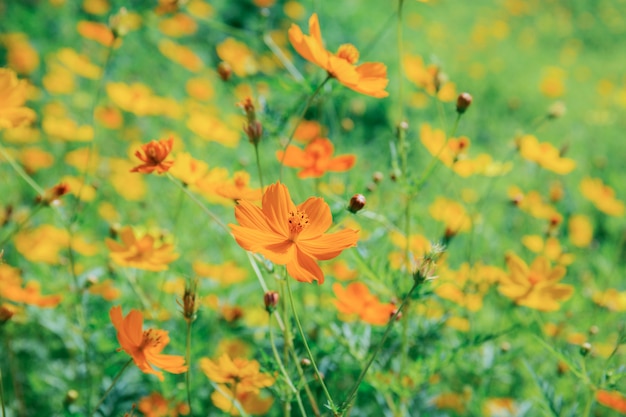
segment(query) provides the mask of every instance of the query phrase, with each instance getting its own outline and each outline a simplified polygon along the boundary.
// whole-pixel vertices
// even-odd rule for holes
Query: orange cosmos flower
[[[338,256],[343,250],[357,245],[358,230],[345,229],[331,234],[325,233],[332,223],[330,208],[322,198],[312,197],[297,206],[292,202],[288,189],[279,182],[269,186],[262,198],[262,209],[245,200],[239,200],[234,212],[239,225],[229,225],[238,244],[244,249],[262,254],[275,264],[286,265],[288,274],[299,281],[306,282],[318,281],[320,285],[324,280],[324,275],[315,260],[327,260]]]
[[[352,168],[356,161],[356,155],[343,155],[332,158],[334,147],[331,141],[325,138],[317,138],[310,142],[303,150],[293,145],[288,146],[286,152],[279,151],[275,154],[279,161],[282,161],[284,156],[284,165],[302,169],[298,174],[298,178],[307,178],[311,177],[318,178],[324,175],[327,171],[340,172],[346,171]]]
[[[173,146],[173,139],[171,136],[169,139],[153,140],[147,144],[141,146],[141,151],[135,151],[135,156],[145,163],[135,167],[130,172],[151,173],[156,170],[157,173],[161,174],[167,172],[173,164],[175,162],[166,159],[169,155]]]
[[[237,385],[242,391],[258,393],[260,389],[273,385],[275,381],[271,375],[260,372],[260,365],[258,361],[241,358],[232,359],[226,354],[224,354],[216,361],[206,358],[200,358],[200,366],[207,377],[212,381],[220,384]]]
[[[123,350],[132,357],[134,362],[142,372],[156,375],[162,382],[164,379],[162,372],[154,370],[153,365],[168,372],[177,374],[182,373],[187,371],[184,358],[176,355],[167,355],[160,353],[170,340],[167,331],[151,329],[143,330],[143,318],[142,313],[137,310],[131,310],[127,316],[123,318],[121,306],[113,306],[110,311],[110,318],[117,332],[117,338],[121,346],[118,351]]]
[[[597,402],[605,406],[626,415],[626,397],[620,393],[616,391],[597,390],[595,395]]]
[[[317,14],[313,13],[309,20],[309,29],[310,35],[304,35],[298,25],[292,24],[288,32],[289,39],[292,45],[302,57],[326,70],[330,76],[334,78],[347,87],[360,93],[378,98],[389,96],[385,89],[388,83],[386,66],[381,63],[365,63],[355,66],[359,56],[358,50],[352,44],[344,44],[339,47],[338,51],[334,54],[324,48]]]
[[[384,325],[388,323],[396,308],[393,304],[388,304],[381,303],[377,297],[369,292],[369,290],[365,284],[358,282],[349,284],[345,289],[339,284],[335,283],[332,288],[338,299],[334,301],[337,308],[342,314],[357,314],[364,322],[376,325]]]

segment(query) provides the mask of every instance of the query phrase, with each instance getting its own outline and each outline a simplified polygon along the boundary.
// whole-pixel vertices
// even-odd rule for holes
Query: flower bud
[[[589,328],[588,333],[593,336],[599,333],[599,331],[600,331],[598,326],[597,325],[593,325]]]
[[[232,70],[231,66],[227,63],[223,61],[218,64],[217,69],[218,74],[222,81],[227,82],[231,78],[232,74]]]
[[[64,401],[65,404],[71,404],[75,402],[79,397],[79,393],[75,389],[71,389],[67,391]]]
[[[300,363],[302,367],[307,367],[311,366],[311,362],[308,358],[305,358],[301,359]]]
[[[270,314],[274,312],[278,304],[279,300],[279,296],[278,292],[274,291],[269,291],[264,294],[264,302],[266,310]]]
[[[116,14],[112,15],[109,19],[109,26],[115,38],[122,37],[128,33],[130,29],[128,22],[128,12],[126,8],[122,7]]]
[[[372,176],[372,179],[374,183],[379,183],[384,179],[384,175],[382,172],[378,171],[376,172],[374,172]]]
[[[182,308],[182,313],[185,320],[189,323],[193,322],[196,317],[197,308],[196,303],[197,294],[196,292],[198,280],[194,279],[186,283],[183,295],[182,300],[177,300],[177,302]]]
[[[263,132],[262,124],[257,120],[254,121],[242,127],[249,139],[249,142],[255,145],[258,144],[262,136]]]
[[[49,205],[54,204],[54,202],[64,195],[68,193],[70,189],[68,185],[62,182],[47,190],[45,192],[43,196],[38,196],[36,200],[41,203],[45,205]]]
[[[560,101],[558,101],[554,103],[548,108],[548,112],[547,115],[548,119],[556,119],[564,116],[566,112],[566,107],[564,103]]]
[[[592,345],[588,342],[586,342],[582,344],[580,348],[580,353],[582,356],[586,356],[590,353],[592,349]]]
[[[472,96],[468,93],[462,93],[457,97],[456,109],[459,114],[463,114],[468,109],[472,102]]]
[[[359,211],[365,207],[366,201],[365,197],[361,194],[355,194],[350,200],[349,204],[348,209],[351,213],[355,213]]]

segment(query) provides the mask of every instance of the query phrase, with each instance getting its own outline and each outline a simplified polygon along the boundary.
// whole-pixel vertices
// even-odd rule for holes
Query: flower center
[[[351,44],[342,44],[339,48],[336,55],[341,58],[354,65],[358,61],[359,57],[359,53],[355,46]]]
[[[161,332],[155,331],[152,329],[148,329],[143,332],[142,343],[142,348],[155,347],[161,344]]]
[[[533,286],[537,284],[541,281],[542,281],[542,276],[539,274],[533,271],[530,271],[528,276],[528,280],[530,283]]]
[[[309,216],[305,213],[297,210],[295,211],[291,211],[288,218],[289,228],[291,236],[294,237],[307,227],[309,224]]]

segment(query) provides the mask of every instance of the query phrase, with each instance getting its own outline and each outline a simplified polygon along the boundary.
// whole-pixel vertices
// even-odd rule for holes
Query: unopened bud
[[[218,64],[217,69],[218,74],[222,81],[227,82],[231,78],[232,74],[232,70],[231,66],[227,63],[223,61]]]
[[[177,300],[177,302],[182,309],[182,313],[185,320],[189,323],[194,321],[196,317],[197,308],[196,303],[197,294],[196,292],[198,280],[194,279],[186,283],[183,295],[182,300]]]
[[[263,134],[263,128],[261,123],[257,120],[254,121],[244,126],[243,125],[243,129],[247,136],[248,136],[249,142],[255,145],[259,143]]]
[[[400,311],[399,313],[397,309],[396,309],[392,311],[390,315],[390,318],[393,318],[395,314],[395,321],[400,321],[402,317],[402,312]],[[397,312],[397,316],[396,314]]]
[[[554,119],[559,118],[564,116],[566,112],[566,107],[564,103],[560,101],[554,103],[550,106],[548,110],[547,117],[550,119]]]
[[[269,291],[264,294],[264,302],[266,310],[270,314],[274,312],[278,304],[279,300],[279,296],[278,292],[274,291]]]
[[[505,341],[501,343],[500,348],[501,352],[505,353],[509,351],[510,351],[511,347],[510,343]]]
[[[71,389],[67,391],[64,401],[67,404],[71,404],[75,402],[79,397],[79,392],[73,389]]]
[[[580,348],[580,353],[582,356],[586,356],[590,353],[592,349],[592,345],[588,342],[586,342],[582,344]]]
[[[301,366],[306,368],[307,367],[311,366],[311,361],[307,358],[302,358],[300,362]]]
[[[472,102],[472,96],[468,93],[462,93],[457,97],[456,109],[459,114],[463,114],[470,106]]]
[[[379,183],[384,179],[384,175],[382,172],[378,171],[376,172],[374,172],[372,176],[372,179],[374,183]]]
[[[122,37],[128,33],[130,29],[128,23],[128,13],[126,8],[122,7],[117,13],[109,18],[109,26],[115,38]]]
[[[598,334],[599,332],[600,331],[598,326],[596,325],[592,325],[589,329],[588,331],[591,336]]]
[[[366,203],[366,198],[361,194],[355,194],[350,200],[349,204],[348,209],[351,213],[356,213],[362,209],[363,209]]]
[[[52,204],[61,197],[69,192],[70,188],[66,183],[60,183],[45,191],[44,195],[36,197],[36,201],[45,205],[49,205]]]

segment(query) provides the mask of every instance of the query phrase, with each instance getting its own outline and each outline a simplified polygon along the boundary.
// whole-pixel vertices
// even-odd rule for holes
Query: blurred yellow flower
[[[520,155],[525,159],[536,163],[543,168],[562,175],[570,173],[576,167],[576,163],[573,159],[562,157],[560,151],[550,143],[546,142],[540,143],[536,137],[532,135],[524,135],[517,140]]]
[[[543,236],[535,235],[524,235],[521,239],[523,245],[534,253],[541,254],[551,261],[566,266],[571,264],[574,260],[574,255],[564,252],[562,247],[558,239],[554,237],[548,237],[544,240]]]
[[[14,71],[4,68],[0,68],[0,130],[19,126],[34,121],[37,116],[34,111],[24,106],[27,98],[28,86],[24,80],[18,80]]]
[[[171,17],[161,20],[158,26],[159,30],[164,34],[171,37],[180,37],[190,35],[196,32],[198,27],[196,21],[189,16],[183,13],[177,13]]]
[[[445,224],[445,237],[451,237],[459,233],[460,233],[469,231],[472,225],[472,222],[463,205],[447,198],[441,196],[436,198],[429,208],[429,212],[432,218]]]
[[[160,242],[154,237],[148,234],[141,235],[137,236],[130,226],[125,226],[119,232],[122,243],[119,243],[113,239],[107,238],[105,242],[110,251],[109,255],[112,261],[119,266],[128,267],[152,271],[163,271],[168,269],[168,265],[180,256],[174,252],[174,248],[172,244]]]
[[[117,108],[106,106],[99,106],[95,108],[94,117],[96,121],[97,121],[105,127],[109,129],[118,129],[122,127],[124,121],[123,117],[121,113]]]
[[[60,252],[67,248],[70,238],[68,232],[64,229],[57,228],[51,225],[46,224],[33,229],[24,229],[17,233],[14,238],[15,249],[24,256],[28,260],[34,262],[41,262],[49,264],[58,264],[60,261]]]
[[[167,39],[164,39],[159,42],[158,47],[159,51],[167,58],[180,65],[192,72],[199,72],[204,66],[204,64],[198,55],[189,48]]]
[[[25,34],[21,33],[10,33],[0,37],[1,40],[7,50],[6,60],[8,66],[19,74],[27,75],[32,73],[38,68],[40,61],[38,52],[31,44]]]
[[[540,90],[542,94],[549,98],[559,98],[565,94],[565,81],[566,73],[563,69],[556,67],[547,67],[544,71],[540,84]]]
[[[610,288],[605,291],[598,291],[593,293],[592,298],[593,302],[602,307],[606,308],[611,311],[617,312],[621,312],[626,311],[626,291],[621,292],[615,289]]]
[[[77,30],[80,35],[87,39],[93,40],[107,47],[115,46],[119,46],[121,39],[118,38],[114,46],[115,37],[110,27],[102,23],[87,21],[84,20],[77,23]]]
[[[159,393],[153,392],[152,394],[142,397],[139,401],[137,408],[142,414],[145,417],[178,417],[179,415],[184,416],[189,415],[190,412],[189,407],[185,402],[176,402],[173,400],[168,400]]]
[[[186,152],[179,152],[176,156],[173,164],[169,171],[173,176],[187,185],[194,185],[207,173],[209,166],[204,162],[196,159]]]
[[[566,270],[564,266],[560,265],[551,268],[548,259],[542,256],[536,257],[530,267],[516,255],[510,252],[506,257],[506,262],[510,273],[501,279],[499,289],[500,293],[513,300],[516,304],[546,312],[560,310],[560,303],[569,299],[575,290],[572,286],[558,283],[565,276]]]
[[[258,393],[247,391],[238,385],[229,386],[218,383],[218,389],[211,394],[211,399],[214,405],[221,410],[233,416],[240,416],[239,410],[234,405],[235,400],[247,415],[266,415],[273,403],[273,398],[269,397],[263,398]]]
[[[221,43],[217,45],[216,50],[218,57],[223,61],[229,64],[235,74],[240,77],[257,74],[258,70],[258,64],[251,50],[243,43],[229,37]]]
[[[83,10],[89,14],[100,15],[104,15],[109,11],[111,6],[108,0],[84,0],[82,6]]]
[[[439,67],[433,64],[425,66],[422,56],[405,54],[403,58],[403,66],[405,74],[410,81],[420,88],[424,89],[429,95],[434,96],[444,102],[451,102],[457,99],[456,87],[454,83],[447,81],[446,77],[443,77]]]
[[[103,280],[105,281],[91,283],[88,288],[88,292],[93,295],[100,295],[104,299],[108,301],[112,301],[120,297],[121,293],[119,289],[115,287],[113,281],[110,279]]]
[[[228,286],[245,281],[249,275],[248,270],[240,267],[236,261],[233,260],[227,261],[221,264],[210,264],[199,261],[195,261],[192,266],[196,275],[219,282],[221,286]]]
[[[74,120],[64,117],[44,116],[42,123],[42,130],[51,137],[55,139],[72,142],[88,142],[94,139],[94,128],[90,125],[78,125]]]
[[[604,184],[600,178],[584,177],[580,184],[580,190],[583,196],[584,197],[595,205],[597,209],[611,216],[621,217],[625,211],[625,207],[624,203],[616,198],[614,190],[609,186]]]
[[[212,83],[207,79],[203,77],[198,77],[196,78],[192,78],[188,80],[185,87],[187,93],[191,97],[197,100],[202,101],[207,101],[211,99],[214,95],[214,89]]]

